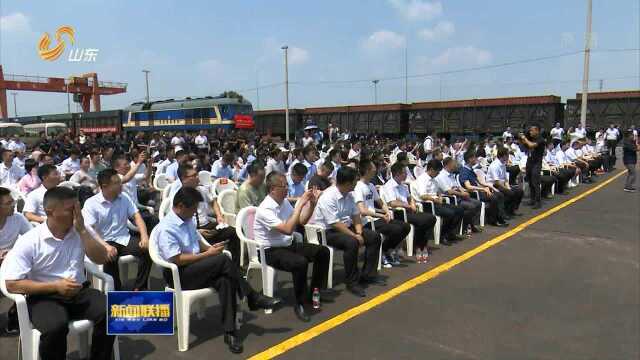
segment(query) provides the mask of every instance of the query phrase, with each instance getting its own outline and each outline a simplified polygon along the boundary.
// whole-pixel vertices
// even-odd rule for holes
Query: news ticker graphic
[[[156,291],[142,291],[138,292],[128,291],[112,291],[107,293],[107,333],[110,335],[173,335],[174,331],[174,298],[172,292]]]

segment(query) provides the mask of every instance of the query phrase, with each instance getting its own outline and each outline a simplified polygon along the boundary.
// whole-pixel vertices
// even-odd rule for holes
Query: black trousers
[[[549,175],[541,175],[541,197],[545,197],[551,193],[551,189],[553,185],[554,184],[558,182],[558,180],[556,176],[552,174],[547,174]]]
[[[464,209],[464,214],[463,221],[465,228],[478,222],[482,204],[482,202],[476,199],[471,198],[469,199],[462,199],[458,198],[458,205]]]
[[[464,216],[464,210],[462,207],[450,204],[442,203],[444,204],[434,204],[435,213],[442,218],[441,230],[441,234],[444,238],[449,239],[456,235],[461,224],[462,220]],[[428,209],[431,205],[427,203],[423,204],[424,209]]]
[[[602,163],[601,159],[594,159],[588,161],[589,167],[589,171],[592,173],[599,169],[602,165]]]
[[[415,213],[407,211],[407,217],[408,223],[414,226],[414,244],[415,248],[422,250],[426,247],[429,238],[433,238],[433,230],[436,220],[435,216],[428,212],[420,213]],[[401,219],[403,214],[399,212],[394,212],[395,219]]]
[[[156,216],[145,210],[140,210],[140,213],[147,229],[148,234],[150,234],[152,230],[159,222],[159,218]]]
[[[230,332],[235,330],[235,320],[237,305],[237,296],[243,298],[254,292],[246,281],[242,276],[241,271],[232,261],[229,257],[223,254],[208,257],[194,263],[179,267],[179,273],[181,284],[183,290],[191,290],[212,287],[217,291],[222,311],[220,320],[223,326],[224,332]],[[172,276],[169,269],[164,269],[163,274],[165,281],[171,286],[173,286]]]
[[[106,334],[107,327],[106,320],[106,296],[97,290],[88,287],[89,283],[85,283],[83,288],[74,297],[67,299],[57,295],[31,295],[26,298],[32,325],[41,332],[39,351],[42,360],[66,360],[68,325],[69,321],[87,319],[94,323],[91,345],[90,356],[91,360],[106,359],[111,359],[114,337]]]
[[[615,165],[616,159],[616,149],[618,141],[616,140],[606,140],[609,156],[611,163],[611,164]]]
[[[500,186],[496,186],[500,192],[504,194],[505,198],[505,211],[507,215],[512,215],[519,207],[522,200],[524,194],[521,188],[516,187],[512,187],[509,189]]]
[[[575,175],[575,169],[564,168],[560,168],[557,172],[553,173],[557,180],[557,192],[561,194],[565,191],[568,183]]]
[[[381,219],[377,219],[375,222],[375,226],[376,232],[380,233],[385,235],[385,239],[382,244],[382,248],[383,252],[387,252],[391,249],[395,249],[407,236],[411,229],[410,225],[402,221],[393,219],[388,223]],[[371,223],[367,223],[367,228],[372,229]]]
[[[198,227],[198,230],[208,230],[201,233],[205,239],[209,244],[213,244],[229,240],[225,247],[230,251],[232,255],[233,261],[236,265],[241,266],[240,261],[240,240],[237,235],[235,227],[229,226],[223,229],[216,229],[217,224],[213,222],[209,222],[206,225]]]
[[[118,255],[113,261],[104,264],[104,272],[112,276],[114,280],[114,286],[116,291],[123,290],[119,272],[118,261],[119,257],[127,255],[132,255],[136,257],[138,261],[138,269],[136,278],[134,284],[133,289],[146,290],[147,288],[148,279],[152,264],[152,261],[147,250],[140,248],[139,244],[140,240],[139,235],[132,235],[127,246],[122,245],[114,242],[108,242],[109,245],[113,246],[117,249]]]
[[[505,196],[500,192],[495,191],[490,195],[485,194],[487,193],[481,191],[479,193],[481,201],[487,203],[486,215],[486,222],[490,224],[494,224],[500,221],[504,221],[505,215]]]
[[[294,241],[289,247],[272,247],[265,250],[265,255],[267,264],[277,269],[292,273],[295,297],[298,304],[302,304],[309,299],[310,292],[307,287],[307,282],[308,264],[312,261],[313,267],[311,285],[311,289],[318,288],[326,288],[327,278],[329,266],[330,254],[329,249],[324,246],[307,243],[298,243]]]
[[[517,183],[517,177],[520,173],[521,171],[519,166],[515,165],[509,165],[511,166],[506,166],[506,170],[509,174],[509,181],[510,185],[516,185]]]
[[[377,266],[381,240],[380,236],[376,233],[369,229],[364,228],[363,232],[365,252],[365,258],[361,273],[358,272],[358,256],[359,244],[357,240],[350,236],[333,229],[326,230],[327,244],[343,251],[343,260],[345,268],[345,284],[350,285],[356,283],[360,277],[369,277],[377,275]]]
[[[527,160],[526,169],[526,177],[529,183],[530,191],[530,200],[537,203],[541,203],[541,168],[542,166],[541,161],[535,161]]]

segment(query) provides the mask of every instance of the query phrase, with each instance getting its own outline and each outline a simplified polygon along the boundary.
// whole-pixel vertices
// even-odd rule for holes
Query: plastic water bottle
[[[320,292],[318,288],[314,288],[312,295],[312,301],[314,310],[315,309],[319,309],[320,307]]]

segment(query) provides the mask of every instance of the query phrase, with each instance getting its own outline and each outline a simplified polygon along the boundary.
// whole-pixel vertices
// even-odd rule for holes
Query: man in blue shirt
[[[234,160],[234,155],[230,152],[228,152],[223,155],[223,157],[219,159],[214,162],[211,169],[211,173],[213,178],[222,178],[233,179],[233,173],[232,164]]]
[[[308,172],[307,168],[304,164],[300,163],[296,163],[293,167],[290,173],[287,177],[288,187],[288,197],[289,201],[295,202],[302,196],[305,191],[305,187],[306,183],[305,179]]]
[[[240,268],[233,264],[232,260],[223,253],[225,243],[217,243],[210,246],[205,244],[201,241],[193,219],[198,209],[198,205],[203,199],[199,191],[193,188],[182,187],[174,196],[172,211],[152,230],[151,239],[157,245],[159,256],[165,260],[173,263],[178,266],[181,285],[183,290],[192,290],[211,287],[216,288],[221,306],[221,319],[225,333],[224,340],[231,352],[240,354],[243,350],[242,341],[236,332],[236,320],[237,298],[247,297],[250,310],[273,308],[280,300],[264,296],[252,289],[242,275]],[[173,286],[172,275],[170,269],[165,269],[163,275],[169,285]]]
[[[477,158],[475,152],[472,150],[467,150],[464,154],[464,159],[465,165],[460,168],[460,174],[459,181],[468,192],[477,192],[480,200],[488,204],[487,215],[487,222],[492,225],[502,227],[508,226],[505,220],[504,195],[489,185],[480,183],[477,176],[472,168],[477,164]]]

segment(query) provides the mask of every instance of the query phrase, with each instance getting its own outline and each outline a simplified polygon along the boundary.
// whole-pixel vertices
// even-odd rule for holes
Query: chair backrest
[[[416,179],[423,174],[424,174],[425,171],[423,167],[421,166],[415,166],[413,170],[413,173]]]
[[[213,194],[216,195],[220,194],[223,190],[232,189],[233,189],[237,190],[238,188],[235,183],[232,180],[224,178],[218,178],[213,182],[212,189]]]
[[[14,199],[15,203],[15,210],[16,212],[21,213],[26,201],[26,196],[22,193],[16,188],[12,187],[2,186],[0,187],[7,189],[11,192],[11,197]]]
[[[65,182],[61,182],[58,186],[62,187],[66,187],[72,189],[73,189],[77,188],[81,186],[79,183],[71,181],[63,181]]]
[[[152,261],[157,265],[163,268],[167,268],[172,270],[172,274],[175,271],[177,274],[177,266],[165,260],[160,256],[158,248],[159,227],[155,227],[151,232],[149,239],[148,249],[149,255]],[[173,289],[177,291],[181,291],[181,286],[179,277],[173,276]]]
[[[157,174],[153,180],[153,184],[155,188],[161,191],[165,189],[169,184],[166,174]]]
[[[409,186],[410,190],[411,197],[412,197],[414,201],[421,202],[420,197],[418,191],[417,185],[417,181],[415,181],[409,184],[411,185]]]
[[[236,203],[237,190],[233,189],[226,189],[218,194],[217,201],[221,211],[224,213],[233,214],[237,214]]]
[[[200,184],[200,185],[205,186],[211,186],[212,182],[212,180],[211,173],[208,171],[203,171],[205,170],[198,172],[198,176]]]
[[[481,169],[474,169],[474,172],[479,181],[483,183],[486,183],[486,176],[485,172]]]
[[[171,190],[171,186],[168,185],[164,187],[162,191],[162,197],[161,197],[163,200],[169,197],[169,194]]]
[[[162,219],[167,215],[171,208],[171,199],[167,197],[162,200],[160,206],[158,213],[159,219]]]
[[[252,261],[258,262],[258,251],[256,246],[245,240],[254,240],[254,225],[257,207],[249,206],[241,209],[237,216],[235,226],[237,235],[241,241],[246,243],[248,248],[249,260]]]

